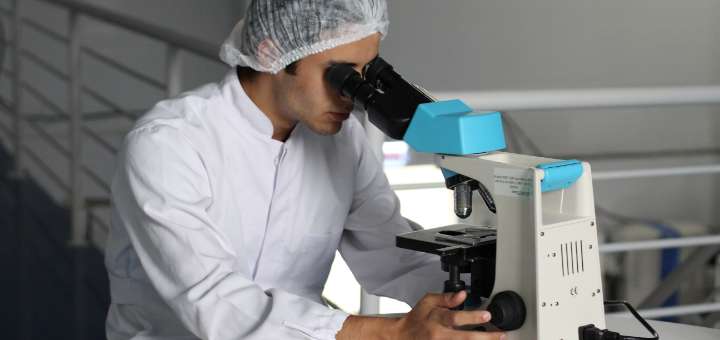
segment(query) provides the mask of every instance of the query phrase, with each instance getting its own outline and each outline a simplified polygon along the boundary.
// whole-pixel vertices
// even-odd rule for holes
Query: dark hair
[[[285,67],[285,72],[291,75],[296,75],[298,61],[295,61]]]
[[[254,74],[258,72],[258,71],[246,66],[239,66],[239,64],[236,68],[239,75],[242,74]],[[296,61],[284,67],[285,72],[291,75],[296,75],[298,61]]]

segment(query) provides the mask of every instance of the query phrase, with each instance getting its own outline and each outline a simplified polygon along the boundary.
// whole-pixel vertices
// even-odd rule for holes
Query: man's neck
[[[246,94],[251,100],[268,118],[271,122],[273,127],[273,133],[272,138],[281,142],[285,142],[298,122],[283,116],[279,108],[273,87],[272,76],[268,74],[259,72],[244,72],[238,69],[237,74],[241,85]]]

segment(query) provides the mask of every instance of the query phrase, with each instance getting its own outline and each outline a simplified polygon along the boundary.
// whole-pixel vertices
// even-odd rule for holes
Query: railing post
[[[84,259],[85,251],[88,245],[87,238],[86,208],[83,181],[83,130],[81,92],[82,85],[81,62],[81,19],[77,11],[71,10],[69,14],[69,21],[68,72],[69,76],[68,111],[71,117],[70,126],[70,141],[71,149],[70,172],[71,196],[70,200],[72,233],[70,243],[74,256],[74,273],[75,339],[82,340],[86,339],[85,283],[85,263]]]
[[[14,192],[15,200],[14,217],[13,221],[17,232],[18,240],[17,244],[19,269],[18,277],[19,303],[19,322],[17,326],[17,338],[21,340],[30,339],[33,327],[32,313],[27,302],[32,294],[27,287],[30,279],[28,258],[27,251],[29,238],[26,225],[24,223],[24,210],[22,188],[22,181],[26,176],[24,168],[23,151],[23,144],[22,89],[21,83],[22,75],[22,66],[20,50],[22,45],[22,23],[21,0],[12,0],[13,15],[12,22],[12,38],[11,60],[14,73],[12,84],[12,103],[8,103],[12,110],[13,120],[13,128],[12,145],[14,156],[13,172],[11,176],[15,179]]]
[[[182,89],[182,79],[183,75],[182,64],[182,57],[180,53],[180,49],[176,46],[169,43],[167,48],[166,73],[166,89],[168,97],[175,97],[181,93]]]
[[[68,72],[70,79],[70,84],[68,93],[69,99],[69,105],[68,112],[71,116],[70,127],[71,148],[70,177],[71,185],[72,233],[71,244],[77,246],[85,246],[87,242],[86,235],[84,191],[83,190],[83,134],[82,130],[83,124],[81,110],[81,88],[82,84],[81,73],[81,51],[79,15],[74,11],[70,11],[69,30],[70,44],[68,48]]]
[[[22,148],[23,138],[22,119],[22,88],[21,84],[22,74],[21,70],[22,66],[20,57],[22,24],[22,19],[20,7],[20,0],[13,0],[13,15],[12,44],[13,42],[12,54],[13,72],[12,99],[11,107],[13,111],[13,127],[15,135],[13,137],[13,145],[15,161],[14,164],[14,172],[18,177],[22,172],[23,165]]]

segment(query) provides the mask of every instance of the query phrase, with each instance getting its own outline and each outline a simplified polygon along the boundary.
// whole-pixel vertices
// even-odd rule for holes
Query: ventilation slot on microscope
[[[583,241],[576,241],[572,242],[564,243],[560,245],[561,266],[562,276],[568,276],[578,274],[584,271],[584,252]]]

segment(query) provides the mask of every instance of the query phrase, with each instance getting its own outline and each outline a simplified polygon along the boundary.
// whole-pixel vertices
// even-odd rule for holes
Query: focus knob
[[[501,330],[510,331],[520,328],[524,323],[526,316],[526,308],[522,297],[518,294],[512,291],[503,291],[494,296],[487,309],[491,314],[491,323]]]

